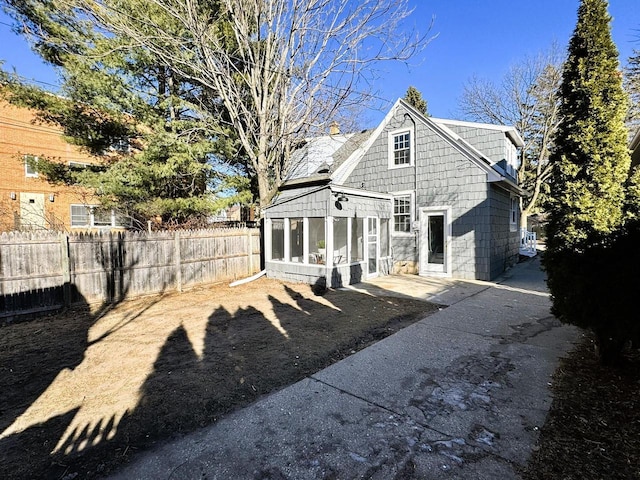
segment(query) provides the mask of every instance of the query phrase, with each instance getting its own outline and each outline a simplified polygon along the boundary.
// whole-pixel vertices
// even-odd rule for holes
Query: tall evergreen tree
[[[602,241],[619,227],[623,221],[624,183],[627,178],[630,162],[627,144],[627,132],[624,121],[628,105],[627,97],[623,89],[617,49],[610,36],[610,18],[605,0],[583,0],[579,8],[577,25],[569,45],[569,53],[564,69],[561,90],[560,122],[556,137],[556,148],[551,157],[554,167],[551,196],[551,247],[579,251],[592,243]]]
[[[165,226],[195,225],[230,203],[250,200],[249,187],[243,156],[229,123],[228,115],[213,90],[189,79],[188,72],[180,73],[126,35],[109,30],[107,25],[95,23],[64,1],[7,0],[8,11],[27,33],[35,50],[49,63],[58,67],[63,81],[60,97],[14,81],[8,100],[37,110],[42,121],[60,125],[69,141],[104,159],[102,169],[71,170],[53,159],[41,159],[37,168],[50,182],[79,184],[91,188],[105,208],[116,207],[144,226],[149,218]],[[163,10],[144,0],[118,1],[118,14],[134,19],[133,12],[143,11],[176,35],[189,36],[188,32]],[[213,17],[216,13],[217,2],[210,2],[207,7]],[[150,25],[140,22],[139,29],[150,29]]]
[[[553,166],[550,200],[547,206],[549,221],[544,263],[553,300],[553,311],[562,321],[593,329],[599,342],[602,359],[609,362],[618,354],[628,332],[625,314],[611,310],[609,299],[617,296],[611,277],[617,235],[624,224],[625,185],[630,165],[625,119],[628,103],[626,94],[623,89],[617,49],[611,38],[607,0],[582,0],[578,12],[577,24],[570,42],[561,85],[560,120],[550,160]],[[600,290],[601,296],[593,297]]]
[[[429,42],[428,37],[406,29],[405,21],[412,12],[408,0],[362,0],[355,2],[340,0],[64,0],[3,0],[24,18],[45,18],[33,31],[50,33],[53,41],[41,42],[43,52],[66,55],[76,51],[59,46],[90,28],[107,40],[120,39],[125,43],[103,53],[116,54],[134,47],[149,53],[150,57],[192,86],[215,92],[221,101],[210,105],[223,106],[246,161],[244,165],[257,186],[259,206],[266,207],[293,166],[292,152],[303,139],[322,130],[326,122],[349,113],[351,109],[372,102],[371,82],[381,63],[391,61],[407,62]],[[197,116],[216,117],[207,109],[197,109]]]
[[[410,85],[403,99],[423,114],[428,116],[428,105],[426,100],[422,96],[419,90]]]

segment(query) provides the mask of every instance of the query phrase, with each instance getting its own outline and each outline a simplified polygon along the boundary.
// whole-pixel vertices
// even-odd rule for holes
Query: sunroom
[[[265,266],[268,277],[336,288],[390,272],[392,264],[390,246],[390,224],[392,199],[391,195],[325,184],[295,186],[283,190],[270,206],[265,209]]]

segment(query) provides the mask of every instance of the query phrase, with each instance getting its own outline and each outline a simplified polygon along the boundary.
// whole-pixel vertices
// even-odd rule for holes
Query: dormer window
[[[413,128],[408,129],[398,130],[389,133],[389,168],[400,168],[413,165],[413,158],[414,154],[413,149]]]

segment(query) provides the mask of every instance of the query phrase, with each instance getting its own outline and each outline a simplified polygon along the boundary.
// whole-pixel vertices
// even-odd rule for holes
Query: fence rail
[[[73,304],[119,301],[125,298],[174,290],[180,291],[196,285],[233,280],[254,274],[260,269],[260,231],[256,228],[222,228],[222,229],[149,233],[127,232],[71,235],[46,232],[32,233],[13,232],[0,234],[0,318],[54,309]]]

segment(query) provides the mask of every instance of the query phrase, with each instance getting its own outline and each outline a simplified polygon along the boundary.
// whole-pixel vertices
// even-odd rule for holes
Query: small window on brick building
[[[25,172],[25,176],[34,178],[38,176],[37,166],[38,160],[38,156],[28,155],[24,155]]]
[[[125,217],[110,209],[106,209],[93,205],[71,205],[71,227],[95,228],[114,227],[120,227],[125,225]]]

